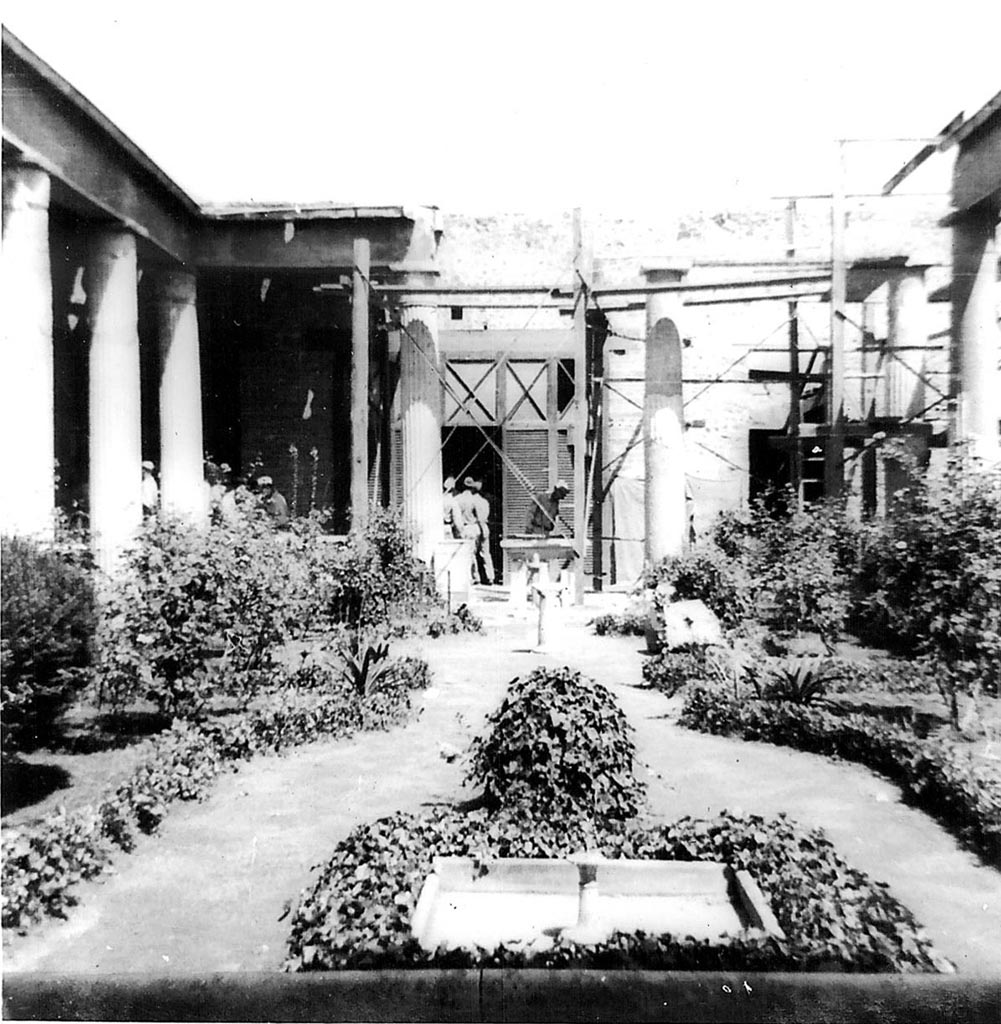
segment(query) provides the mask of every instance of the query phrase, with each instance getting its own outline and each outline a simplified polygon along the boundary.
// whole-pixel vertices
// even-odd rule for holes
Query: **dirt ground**
[[[473,796],[461,787],[462,763],[442,757],[465,747],[502,696],[508,680],[539,663],[570,664],[612,687],[636,731],[640,772],[648,781],[650,812],[655,818],[712,815],[723,809],[772,816],[782,812],[806,824],[822,826],[848,861],[884,882],[926,927],[937,948],[963,972],[1001,975],[1001,873],[983,865],[926,815],[901,804],[897,788],[861,767],[787,749],[697,734],[674,724],[681,702],[641,687],[642,639],[595,637],[585,624],[595,608],[568,610],[563,627],[552,633],[548,654],[532,653],[533,631],[529,622],[510,618],[501,606],[486,606],[487,633],[399,643],[393,653],[419,653],[430,662],[436,681],[422,696],[419,718],[393,731],[303,747],[283,757],[258,758],[218,781],[206,802],[172,807],[159,836],[143,839],[133,854],[117,858],[117,872],[79,887],[80,902],[67,921],[48,921],[27,936],[5,936],[5,970],[171,973],[278,969],[283,959],[288,907],[310,880],[311,870],[355,824],[384,814]]]

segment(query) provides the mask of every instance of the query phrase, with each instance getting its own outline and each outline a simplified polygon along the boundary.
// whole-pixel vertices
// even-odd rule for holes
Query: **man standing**
[[[456,497],[456,482],[454,477],[450,476],[445,479],[443,486],[443,519],[446,539],[457,539],[462,537],[462,516]]]
[[[527,531],[530,535],[549,536],[557,525],[559,514],[559,502],[569,494],[569,488],[563,480],[559,480],[550,493],[540,492],[534,496],[527,521]]]
[[[488,585],[496,583],[495,571],[490,548],[490,529],[489,525],[490,503],[482,493],[482,481],[477,479],[474,484],[472,503],[477,524],[479,528],[479,533],[474,552],[475,569],[479,572],[482,582]]]

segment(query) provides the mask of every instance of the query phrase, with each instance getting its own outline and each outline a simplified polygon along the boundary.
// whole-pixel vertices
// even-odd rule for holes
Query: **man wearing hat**
[[[158,485],[154,475],[154,462],[146,460],[141,463],[142,469],[141,498],[144,516],[154,516],[157,510],[159,498]]]
[[[532,535],[550,536],[557,524],[559,515],[559,503],[570,492],[566,482],[560,479],[550,493],[541,492],[534,495],[527,522],[527,532]]]
[[[457,539],[462,537],[462,519],[461,512],[456,499],[456,481],[454,477],[450,476],[443,481],[443,520],[446,539]]]
[[[290,525],[290,518],[286,500],[275,488],[271,476],[263,475],[257,478],[257,484],[260,495],[261,505],[264,510],[272,520],[276,528],[283,529]]]
[[[482,582],[478,566],[482,558],[482,549],[485,523],[481,521],[482,508],[478,500],[477,481],[471,475],[463,479],[463,490],[457,495],[456,502],[462,519],[462,536],[474,540],[474,555],[471,565],[471,576],[474,583]]]

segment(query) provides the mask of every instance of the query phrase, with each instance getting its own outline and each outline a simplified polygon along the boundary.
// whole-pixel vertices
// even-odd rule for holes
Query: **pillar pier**
[[[87,288],[92,332],[89,365],[89,409],[90,499],[92,542],[97,565],[108,573],[114,570],[124,547],[133,539],[142,521],[141,490],[141,438],[136,239],[132,234],[117,227],[99,230],[92,239]]]
[[[403,467],[403,506],[405,520],[413,538],[415,556],[430,564],[437,543],[443,536],[441,429],[441,387],[438,372],[440,361],[436,307],[404,304],[401,308],[400,388],[401,392]]]
[[[907,350],[928,344],[928,328],[927,292],[924,267],[908,267],[889,281],[888,314],[888,332],[884,378],[885,388],[882,404],[884,416],[903,417],[908,416],[916,385],[920,383],[918,377],[907,368],[917,360]]]
[[[55,482],[52,286],[49,246],[49,214],[50,178],[44,171],[24,164],[3,168],[3,245],[2,249],[3,327],[3,370],[0,391],[0,431],[4,440],[0,447],[0,530],[5,533],[42,537],[52,536]]]
[[[1001,374],[998,369],[999,331],[996,316],[996,300],[998,249],[997,238],[998,210],[976,208],[963,214],[953,223],[952,264],[952,372],[954,393],[958,401],[958,439],[970,442],[971,455],[979,457],[985,466],[995,465],[1001,458],[998,436],[998,424],[1001,417]]]
[[[686,506],[686,470],[685,463],[681,341],[677,323],[681,302],[673,293],[652,293],[647,296],[646,311],[645,388],[643,419],[645,472],[645,516],[646,560],[651,566],[666,557],[680,555],[685,550],[688,536],[688,520]],[[643,272],[648,285],[681,281],[688,268],[677,264],[664,263],[644,267]]]
[[[195,275],[187,271],[179,270],[163,273],[156,282],[157,330],[160,359],[159,409],[161,445],[160,466],[160,501],[164,511],[202,525],[207,521],[206,489],[204,485],[202,399]]]

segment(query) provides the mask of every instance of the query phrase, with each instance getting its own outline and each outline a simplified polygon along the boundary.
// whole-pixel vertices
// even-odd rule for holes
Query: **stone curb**
[[[179,976],[14,974],[4,977],[3,1018],[19,1020],[246,1021],[775,1021],[873,1021],[886,1022],[996,1021],[1001,1003],[1001,978],[932,975],[740,974],[724,972],[525,970],[412,970],[352,971],[297,974],[241,973]]]

